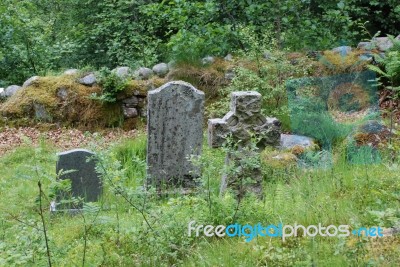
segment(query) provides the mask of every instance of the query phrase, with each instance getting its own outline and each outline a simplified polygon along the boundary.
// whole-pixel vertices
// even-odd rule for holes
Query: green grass
[[[86,226],[91,227],[86,236],[87,242],[85,266],[396,266],[400,260],[400,238],[368,239],[356,237],[342,238],[290,238],[284,242],[277,238],[259,237],[250,242],[245,242],[244,238],[225,238],[188,237],[187,232],[188,223],[192,220],[202,224],[231,224],[237,201],[231,194],[219,197],[219,183],[223,170],[224,154],[221,149],[210,149],[204,146],[203,156],[200,161],[203,172],[200,186],[196,192],[186,196],[175,194],[161,198],[154,194],[144,195],[140,189],[145,175],[145,135],[133,140],[126,140],[109,146],[109,150],[93,149],[98,153],[107,175],[107,180],[122,187],[122,191],[117,190],[107,181],[105,185],[104,196],[99,204],[101,208],[99,214],[88,211],[85,215]],[[388,163],[384,153],[381,165],[352,165],[344,161],[343,152],[336,148],[334,153],[335,163],[333,169],[316,169],[282,168],[272,170],[265,166],[264,200],[259,200],[249,195],[241,202],[237,216],[237,222],[243,224],[313,224],[348,224],[353,227],[368,226],[391,227],[400,220],[400,166]],[[55,178],[56,151],[44,142],[34,149],[27,144],[0,158],[0,266],[47,266],[45,243],[38,208],[38,180],[43,181],[45,194],[50,194]],[[46,208],[45,216],[53,266],[82,266],[85,232],[83,217],[64,214],[50,215]],[[145,223],[142,212],[152,228]],[[121,194],[131,200],[130,205]]]

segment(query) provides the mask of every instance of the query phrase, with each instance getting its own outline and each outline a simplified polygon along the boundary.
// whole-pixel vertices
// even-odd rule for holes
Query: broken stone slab
[[[25,88],[31,85],[40,78],[38,77],[40,76],[34,76],[30,78],[23,83],[22,87]]]
[[[239,92],[233,92],[231,95],[230,111],[221,119],[210,119],[208,122],[208,143],[210,147],[222,147],[227,137],[231,135],[234,140],[240,140],[242,146],[248,145],[251,140],[252,136],[258,137],[260,147],[267,146],[267,145],[278,146],[279,144],[281,130],[280,129],[281,124],[278,119],[274,118],[264,117],[261,113],[261,104],[262,98],[261,93],[249,91],[243,91]]]
[[[209,119],[208,122],[208,143],[209,147],[216,148],[220,147],[225,141],[227,137],[228,129],[226,120],[217,118],[218,119]]]
[[[94,85],[97,81],[97,80],[94,74],[92,73],[90,74],[89,74],[78,80],[79,83],[83,85],[90,86]]]
[[[5,98],[6,96],[5,97],[5,92],[4,88],[0,88],[0,98]]]

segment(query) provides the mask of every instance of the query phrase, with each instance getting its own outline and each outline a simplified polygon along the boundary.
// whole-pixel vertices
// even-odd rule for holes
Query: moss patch
[[[152,78],[148,80],[131,80],[127,81],[125,88],[117,97],[118,100],[130,97],[134,95],[144,96],[143,97],[147,96],[147,92],[153,89],[155,89],[161,86],[167,82],[167,79],[155,77]]]
[[[188,63],[179,63],[167,76],[168,80],[182,80],[186,82],[190,83],[200,90],[204,91],[208,98],[213,98],[218,96],[218,90],[222,87],[226,86],[230,83],[225,77],[225,72],[233,67],[233,63],[217,58],[214,63],[208,65],[200,66],[195,66]]]
[[[293,167],[297,166],[297,158],[293,153],[287,152],[278,151],[267,148],[261,154],[261,163],[264,165],[274,169],[284,169],[288,167]]]
[[[323,69],[321,75],[331,75],[343,73],[347,73],[358,72],[366,70],[369,63],[368,61],[364,61],[359,58],[363,53],[362,51],[355,51],[349,52],[346,56],[342,56],[340,53],[332,51],[324,51],[322,56],[320,60],[321,65],[317,66]]]

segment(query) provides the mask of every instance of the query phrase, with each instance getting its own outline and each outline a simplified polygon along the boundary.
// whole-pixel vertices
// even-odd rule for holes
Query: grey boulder
[[[227,54],[224,58],[225,61],[233,61],[233,56],[231,54]]]
[[[202,59],[202,64],[204,65],[208,65],[214,63],[215,59],[215,58],[211,56],[207,56]]]
[[[160,77],[164,77],[168,74],[169,70],[169,68],[167,64],[165,63],[159,63],[159,64],[154,65],[152,69],[155,74]]]
[[[280,148],[283,149],[290,149],[296,146],[300,146],[304,148],[309,148],[313,146],[315,144],[314,139],[313,139],[309,137],[299,135],[281,134],[280,143]]]
[[[38,77],[40,76],[34,76],[30,78],[24,82],[22,86],[23,88],[27,87],[31,85],[40,78]]]
[[[123,104],[127,107],[136,107],[139,103],[139,98],[135,96],[132,96],[132,97],[124,99],[123,101],[122,99]]]
[[[138,116],[138,112],[136,108],[126,107],[124,105],[123,109],[123,113],[125,118],[133,118]]]
[[[135,77],[136,75],[137,79],[146,80],[150,78],[151,78],[151,75],[152,77],[154,73],[153,72],[151,69],[144,67],[139,68],[135,73]]]
[[[393,47],[393,42],[387,37],[377,37],[372,40],[372,41],[378,50],[382,52],[386,52],[388,50]],[[400,40],[400,35],[395,38],[396,40]]]
[[[13,85],[9,86],[5,89],[4,94],[6,97],[10,97],[15,94],[15,93],[21,89],[22,89],[22,87],[17,85]]]
[[[112,72],[115,73],[116,76],[120,78],[124,79],[128,78],[131,74],[132,72],[130,68],[128,67],[118,67],[114,69],[113,68]]]
[[[345,56],[349,54],[352,50],[353,49],[349,46],[341,46],[339,47],[333,48],[332,51],[338,53],[340,53],[340,55]]]
[[[358,49],[368,50],[368,51],[373,49],[374,47],[374,46],[372,42],[360,42],[357,46]]]
[[[92,72],[91,74],[89,74],[78,80],[79,83],[83,85],[90,86],[94,85],[97,81],[95,76]]]

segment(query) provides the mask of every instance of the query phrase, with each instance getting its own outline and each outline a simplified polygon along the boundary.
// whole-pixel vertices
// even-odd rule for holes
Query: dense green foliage
[[[248,29],[260,36],[266,33],[273,33],[277,41],[275,45],[279,48],[312,50],[328,48],[341,43],[354,44],[363,38],[369,38],[367,31],[373,35],[380,29],[382,35],[390,34],[397,35],[400,22],[400,9],[396,0],[383,1],[367,0],[331,0],[327,1],[299,0],[275,0],[229,1],[201,0],[197,1],[179,0],[164,1],[126,0],[117,1],[111,0],[96,1],[92,0],[35,0],[31,1],[3,0],[0,5],[0,86],[23,82],[28,76],[75,67],[82,67],[90,65],[98,69],[103,66],[112,68],[118,65],[127,65],[133,67],[141,65],[149,66],[157,61],[173,59],[195,60],[208,54],[223,55],[229,52],[248,49],[245,38],[242,33],[244,29]]]

